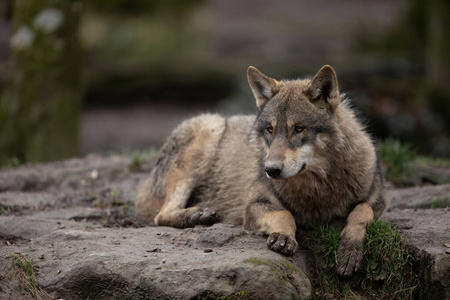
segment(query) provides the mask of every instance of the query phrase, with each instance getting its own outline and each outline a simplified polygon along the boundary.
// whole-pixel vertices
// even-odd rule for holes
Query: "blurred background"
[[[331,64],[337,72],[341,90],[348,93],[369,131],[378,139],[394,138],[411,145],[417,152],[436,157],[450,157],[450,3],[446,0],[388,0],[346,1],[321,0],[309,1],[287,0],[276,1],[262,0],[88,0],[1,0],[0,9],[0,164],[55,160],[92,153],[110,153],[159,147],[170,132],[182,120],[201,112],[219,112],[227,115],[256,112],[255,103],[246,79],[246,68],[252,64],[269,76],[279,79],[314,75],[322,65]]]

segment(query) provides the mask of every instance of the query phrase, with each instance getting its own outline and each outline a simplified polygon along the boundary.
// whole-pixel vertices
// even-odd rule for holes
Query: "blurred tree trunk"
[[[450,127],[450,86],[449,82],[450,74],[450,2],[447,0],[430,0],[428,3],[428,20],[426,46],[426,81],[428,88],[428,96],[430,100],[430,106],[446,123]],[[450,156],[449,149],[450,146],[447,141],[447,149],[443,155]]]
[[[81,68],[82,62],[78,31],[83,1],[67,0],[14,0],[12,33],[10,44],[10,72],[7,84],[0,100],[0,166],[13,157],[18,160],[31,162],[61,159],[77,155],[79,147],[79,123],[82,101]]]
[[[450,2],[447,0],[429,0],[428,21],[427,51],[426,58],[427,62],[426,67],[427,79],[436,87],[442,90],[442,92],[450,96],[450,86],[447,81],[450,77]]]

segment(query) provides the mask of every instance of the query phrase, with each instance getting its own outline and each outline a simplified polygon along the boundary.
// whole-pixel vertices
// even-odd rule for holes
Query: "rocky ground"
[[[310,254],[306,249],[300,250],[292,257],[288,258],[268,250],[263,237],[238,227],[221,224],[184,230],[164,227],[141,226],[134,218],[134,203],[138,187],[148,175],[153,163],[125,156],[90,156],[83,158],[0,171],[0,299],[211,299],[225,295],[233,295],[237,299],[244,297],[258,299],[308,299],[312,297],[312,289]],[[450,299],[450,209],[444,207],[450,202],[450,184],[402,189],[389,189],[386,193],[392,204],[382,217],[401,231],[416,259],[417,269],[421,278],[419,287],[422,291],[419,296],[424,299]],[[32,268],[25,268],[32,258]]]

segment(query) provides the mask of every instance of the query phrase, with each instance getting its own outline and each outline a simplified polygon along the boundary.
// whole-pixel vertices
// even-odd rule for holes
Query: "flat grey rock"
[[[164,227],[122,228],[81,228],[75,229],[69,225],[64,229],[57,229],[50,233],[33,238],[26,252],[32,258],[39,271],[38,284],[43,287],[50,293],[66,299],[115,299],[119,298],[134,299],[189,299],[210,295],[226,295],[244,291],[256,299],[309,299],[311,291],[311,284],[306,273],[306,254],[300,251],[289,259],[266,248],[265,237],[253,235],[242,228],[221,224],[210,227],[203,227],[184,230]],[[224,237],[225,238],[207,240],[204,236]],[[10,252],[15,252],[16,245],[7,247]],[[55,224],[49,221],[49,227]]]
[[[384,214],[382,218],[393,224],[403,235],[409,247],[413,249],[415,256],[420,268],[421,278],[419,290],[423,299],[450,299],[450,209],[445,208],[439,209],[395,209]]]
[[[49,234],[62,229],[71,228],[82,230],[88,230],[95,227],[100,227],[100,225],[90,223],[62,220],[49,220],[38,218],[32,216],[26,217],[4,216],[0,218],[0,239],[7,240],[29,240]],[[2,250],[3,250],[0,245],[0,253],[5,254]]]
[[[422,208],[431,204],[436,201],[440,201],[443,203],[450,203],[450,183],[445,185],[428,186],[405,188],[395,189],[391,189],[386,191],[386,198],[389,204],[388,209],[401,208],[401,209],[408,208]]]
[[[164,227],[142,227],[134,217],[134,203],[138,189],[149,173],[130,169],[131,158],[118,156],[112,157],[89,156],[85,158],[45,164],[23,166],[17,169],[0,171],[0,268],[11,268],[11,254],[20,254],[33,259],[36,270],[37,283],[55,298],[74,299],[199,299],[245,292],[254,299],[310,299],[312,290],[310,270],[313,266],[306,251],[299,251],[292,257],[285,257],[268,249],[265,237],[253,234],[240,227],[219,224],[209,227],[198,227],[184,230]],[[450,196],[450,185],[387,190],[387,198],[391,200],[390,209],[382,216],[402,232],[420,270],[420,299],[450,299],[449,285],[450,230],[449,209],[404,209],[428,206],[438,200],[444,203]],[[0,299],[34,298],[26,293],[19,280],[0,277]]]

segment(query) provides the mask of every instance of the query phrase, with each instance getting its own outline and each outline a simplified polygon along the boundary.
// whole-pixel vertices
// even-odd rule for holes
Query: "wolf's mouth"
[[[303,164],[301,168],[298,172],[297,174],[298,174],[305,170],[306,168],[306,163],[303,163]]]

